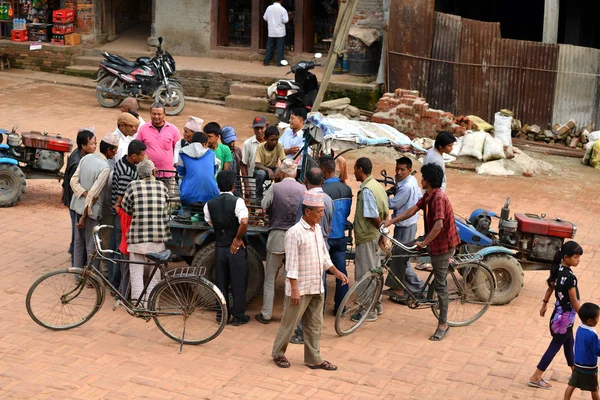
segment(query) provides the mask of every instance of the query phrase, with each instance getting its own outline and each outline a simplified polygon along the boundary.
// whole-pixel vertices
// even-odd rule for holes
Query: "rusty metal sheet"
[[[432,108],[439,109],[455,113],[456,111],[456,98],[455,77],[456,65],[452,63],[448,63],[440,61],[430,61],[428,92],[426,97],[428,102]],[[434,34],[433,43],[431,51],[431,56],[432,60],[458,61],[460,52],[460,47],[462,24],[461,17],[453,15],[435,12]]]
[[[488,104],[490,81],[490,68],[486,66],[492,64],[492,49],[494,40],[501,38],[500,24],[496,22],[484,22],[463,18],[459,61],[464,64],[477,64],[475,65],[460,65],[457,69],[457,80],[456,84],[457,94],[457,114],[468,115],[476,115],[484,119],[489,119],[488,112]]]
[[[390,9],[390,21],[388,29],[389,73],[389,91],[398,88],[417,90],[424,96],[427,92],[427,86],[429,70],[429,61],[400,55],[395,53],[407,54],[413,56],[429,58],[431,53],[431,48],[433,40],[434,6],[434,0],[404,0],[391,2]]]
[[[600,71],[600,50],[570,45],[559,45],[558,66],[558,74],[554,99],[553,124],[559,123],[563,124],[573,118],[579,126],[598,126],[599,115],[598,110],[599,94],[598,75]]]
[[[510,109],[515,113],[515,117],[528,124],[536,124],[545,129],[552,121],[552,115],[556,77],[556,68],[558,56],[558,45],[507,39],[495,39],[493,46],[493,65],[490,77],[490,89],[488,117],[492,124],[494,113],[501,109]]]

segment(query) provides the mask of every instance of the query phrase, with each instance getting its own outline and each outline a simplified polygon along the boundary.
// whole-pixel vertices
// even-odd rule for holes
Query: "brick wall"
[[[165,43],[165,47],[171,54],[190,56],[203,54],[210,50],[210,19],[211,13],[210,0],[170,0],[168,1],[156,1],[156,10],[155,23],[157,36],[163,36]]]
[[[383,30],[384,23],[383,8],[383,0],[359,0],[356,13],[353,20],[353,25],[361,27]]]
[[[29,50],[30,43],[18,43],[7,40],[0,40],[0,54],[4,53],[7,55],[13,68],[19,68],[56,73],[62,73],[65,67],[72,65],[74,58],[81,55],[81,46],[62,46],[52,45],[44,43],[41,50]]]

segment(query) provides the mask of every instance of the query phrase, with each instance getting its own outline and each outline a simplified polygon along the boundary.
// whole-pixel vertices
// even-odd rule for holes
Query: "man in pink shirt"
[[[174,150],[177,143],[180,139],[180,132],[176,126],[165,121],[165,106],[160,103],[154,103],[151,107],[151,122],[146,123],[139,128],[137,135],[137,139],[143,142],[147,146],[146,153],[147,157],[152,160],[158,170],[173,170],[173,164]],[[158,173],[158,177],[171,177],[173,174]]]

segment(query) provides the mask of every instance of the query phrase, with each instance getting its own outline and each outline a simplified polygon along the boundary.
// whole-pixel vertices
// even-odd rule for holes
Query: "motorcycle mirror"
[[[314,56],[314,58],[318,59],[322,58],[322,53],[316,53]]]
[[[163,39],[162,37],[158,37],[158,41],[160,45],[161,43],[162,45]]]
[[[284,66],[290,65],[289,64],[287,60],[283,60],[279,63]]]

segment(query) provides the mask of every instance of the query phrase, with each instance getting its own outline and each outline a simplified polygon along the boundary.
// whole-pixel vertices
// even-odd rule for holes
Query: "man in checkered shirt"
[[[132,217],[130,229],[127,235],[128,250],[130,254],[130,260],[143,262],[148,261],[144,255],[148,253],[157,253],[165,250],[165,244],[171,237],[169,228],[168,203],[168,191],[164,184],[155,179],[155,165],[150,159],[146,159],[138,164],[137,169],[139,180],[132,181],[127,187],[122,199],[121,206],[124,211]],[[135,302],[139,297],[143,289],[144,264],[130,263],[131,287],[131,297]],[[160,280],[160,273],[158,270],[152,278],[142,304],[146,304],[148,294]]]

